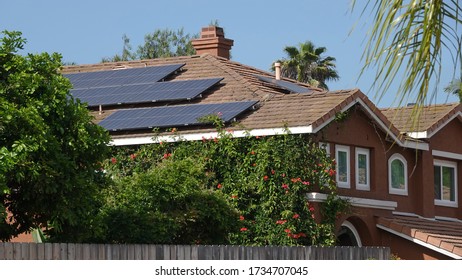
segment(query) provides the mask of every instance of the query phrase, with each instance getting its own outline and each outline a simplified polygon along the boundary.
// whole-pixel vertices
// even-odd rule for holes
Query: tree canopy
[[[0,37],[0,206],[0,239],[5,240],[34,228],[50,230],[50,234],[57,233],[76,236],[85,230],[85,226],[91,219],[96,194],[103,185],[101,162],[107,157],[109,137],[106,131],[92,123],[92,118],[84,105],[73,99],[69,93],[71,83],[59,73],[62,64],[60,55],[56,53],[28,54],[23,56],[17,53],[24,48],[25,41],[19,32],[4,31]]]
[[[135,51],[131,50],[133,49],[130,44],[130,40],[125,34],[123,37],[123,46],[122,53],[108,58],[104,58],[102,62],[117,61],[124,61],[138,59],[148,59],[168,57],[194,55],[195,51],[190,40],[198,36],[196,35],[185,34],[183,28],[177,30],[173,30],[166,28],[168,29],[157,29],[152,33],[146,34],[144,40],[144,44],[139,45]]]
[[[348,203],[336,196],[335,170],[334,163],[318,145],[310,141],[309,136],[288,134],[275,136],[234,138],[232,132],[219,128],[219,137],[194,141],[181,141],[174,143],[159,143],[132,148],[114,147],[113,157],[106,161],[105,170],[114,180],[106,195],[106,202],[100,214],[103,229],[100,242],[136,243],[203,244],[267,245],[332,245],[336,243],[335,228],[336,218],[347,210]],[[308,202],[305,195],[309,192],[322,192],[328,195],[327,202],[319,204]]]
[[[279,60],[277,61],[281,63],[281,75],[285,77],[297,80],[319,88],[328,89],[326,82],[338,80],[339,76],[336,70],[335,58],[330,56],[322,56],[328,50],[324,47],[316,47],[311,41],[307,41],[298,45],[298,48],[294,46],[287,46],[284,50],[288,58]]]

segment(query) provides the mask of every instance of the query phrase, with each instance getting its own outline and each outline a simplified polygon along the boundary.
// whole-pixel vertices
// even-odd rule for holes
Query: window
[[[319,146],[320,148],[325,150],[326,151],[326,155],[329,156],[330,156],[330,144],[325,142],[319,142]]]
[[[399,154],[394,154],[389,158],[388,163],[388,168],[389,192],[390,194],[407,195],[408,193],[407,162],[403,156]]]
[[[356,171],[356,188],[359,190],[370,190],[370,153],[368,149],[360,148],[356,148],[356,163],[355,167]]]
[[[434,160],[434,178],[435,200],[435,205],[450,206],[457,207],[457,164],[454,162],[443,161],[439,160]]]
[[[350,172],[349,151],[349,147],[347,146],[336,145],[336,178],[338,186],[338,187],[345,188],[350,188],[350,183],[349,176]]]

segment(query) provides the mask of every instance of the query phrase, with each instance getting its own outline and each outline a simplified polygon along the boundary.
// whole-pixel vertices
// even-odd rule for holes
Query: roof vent
[[[280,80],[281,78],[281,64],[280,62],[276,62],[274,63],[275,69],[275,78],[276,80]]]

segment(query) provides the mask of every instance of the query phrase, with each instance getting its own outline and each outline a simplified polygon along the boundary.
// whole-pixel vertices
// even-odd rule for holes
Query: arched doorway
[[[357,246],[361,247],[362,243],[358,232],[352,223],[348,221],[344,221],[341,226],[337,237],[337,245],[342,246]]]

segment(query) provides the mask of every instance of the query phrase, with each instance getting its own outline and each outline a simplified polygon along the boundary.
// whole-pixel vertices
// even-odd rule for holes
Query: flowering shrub
[[[232,131],[226,131],[218,126],[219,137],[200,141],[155,144],[142,146],[136,149],[116,148],[113,159],[107,161],[107,171],[116,181],[123,182],[125,178],[146,172],[155,173],[159,165],[166,161],[181,161],[187,159],[194,159],[194,164],[202,166],[201,183],[197,186],[203,190],[220,194],[237,213],[235,220],[237,226],[221,226],[227,236],[226,243],[246,245],[331,245],[335,244],[334,225],[337,215],[346,210],[347,203],[336,196],[335,173],[334,162],[326,155],[324,150],[310,140],[309,136],[286,134],[277,136],[233,138]],[[173,182],[180,190],[189,175],[179,174],[185,170],[176,169],[164,174],[166,181]],[[329,198],[319,206],[308,202],[305,195],[313,191],[327,193]],[[199,226],[213,226],[205,223]],[[192,237],[185,240],[196,240]],[[220,222],[227,222],[225,218]]]

